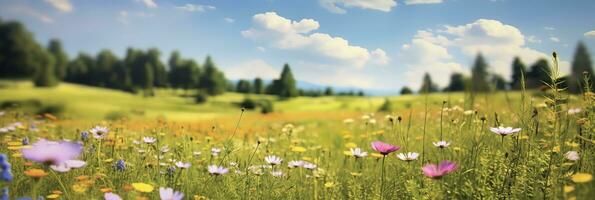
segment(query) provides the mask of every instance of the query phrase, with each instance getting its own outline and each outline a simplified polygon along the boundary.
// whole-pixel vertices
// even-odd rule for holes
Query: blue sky
[[[466,73],[476,54],[481,51],[489,61],[491,71],[509,77],[511,60],[518,55],[528,65],[556,50],[562,58],[561,69],[567,73],[577,41],[583,40],[594,54],[595,51],[595,2],[587,0],[564,1],[542,0],[302,0],[67,0],[0,0],[0,17],[5,20],[17,20],[25,23],[39,41],[45,43],[51,38],[60,38],[71,57],[81,51],[95,54],[102,49],[109,49],[122,57],[127,47],[147,48],[156,47],[162,50],[162,60],[166,60],[172,50],[177,49],[185,56],[202,61],[206,55],[211,55],[230,79],[262,77],[266,79],[275,78],[284,62],[290,63],[297,79],[319,84],[389,90],[397,90],[402,86],[419,87],[422,74],[429,71],[435,81],[444,86],[452,72]]]

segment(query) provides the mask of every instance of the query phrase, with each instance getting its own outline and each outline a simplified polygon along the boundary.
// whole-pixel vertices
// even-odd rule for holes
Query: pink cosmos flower
[[[401,148],[398,146],[394,146],[390,144],[385,143],[380,141],[375,141],[371,143],[372,149],[384,155],[387,155],[391,153],[392,152],[399,150]]]
[[[29,160],[34,161],[40,163],[54,165],[58,166],[65,162],[70,160],[74,160],[82,152],[83,148],[81,144],[65,141],[51,141],[42,139],[33,144],[31,148],[25,148],[21,150],[23,157]]]
[[[422,170],[425,175],[429,177],[434,179],[438,179],[447,174],[452,172],[456,170],[457,166],[456,164],[450,161],[444,160],[446,161],[442,161],[439,165],[433,164],[428,164],[422,167]]]

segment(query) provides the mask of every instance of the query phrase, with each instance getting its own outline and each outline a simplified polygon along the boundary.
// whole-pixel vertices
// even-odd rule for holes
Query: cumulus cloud
[[[264,61],[260,59],[253,59],[236,65],[224,70],[227,77],[231,79],[252,79],[258,77],[265,79],[274,79],[279,77],[280,71]]]
[[[542,40],[533,35],[527,37],[527,42],[532,43],[542,43]]]
[[[225,20],[223,21],[226,21],[228,23],[234,23],[235,21],[235,19],[227,17],[223,19]]]
[[[553,27],[548,26],[544,27],[545,30],[552,31],[556,29]]]
[[[38,20],[43,23],[50,24],[54,22],[54,19],[50,16],[46,14],[28,6],[19,4],[14,4],[16,5],[9,5],[2,7],[0,7],[0,13],[10,13],[14,15],[28,17]]]
[[[595,30],[591,30],[593,31],[589,31],[585,33],[584,32],[584,36],[590,38],[595,38]]]
[[[438,4],[444,2],[441,0],[405,0],[404,3],[408,5],[419,4]]]
[[[314,59],[323,63],[345,66],[353,66],[360,68],[368,63],[381,64],[386,64],[388,61],[388,57],[382,49],[377,49],[372,52],[368,49],[350,44],[348,40],[340,37],[335,37],[328,34],[313,32],[319,28],[320,24],[316,21],[312,19],[302,19],[299,21],[293,21],[280,16],[274,12],[255,14],[252,19],[256,27],[241,32],[244,37],[257,41],[267,43],[270,47],[283,50],[291,51],[295,53],[311,60]]]
[[[397,5],[396,0],[319,0],[319,4],[324,8],[331,12],[341,14],[346,13],[345,8],[357,8],[374,10],[386,12],[392,11],[390,10]]]
[[[69,1],[70,0],[43,0],[47,3],[48,3],[58,10],[62,12],[70,12],[73,10],[73,6],[72,5]]]
[[[447,46],[451,42],[443,36],[437,36],[428,31],[418,31],[410,43],[406,44],[401,47],[400,58],[404,63],[406,69],[405,73],[407,81],[407,85],[417,88],[421,86],[421,78],[424,73],[430,73],[434,81],[441,86],[445,86],[448,82],[449,78],[448,74],[455,72],[464,72],[463,67],[458,63],[453,61],[453,57],[449,52]]]
[[[473,60],[478,53],[482,53],[489,63],[491,71],[502,75],[506,78],[510,77],[510,66],[514,57],[518,56],[526,63],[531,64],[540,59],[544,58],[549,60],[549,53],[545,53],[526,46],[526,42],[532,38],[526,38],[518,28],[508,25],[496,20],[480,19],[468,24],[453,26],[446,26],[442,29],[435,31],[419,31],[410,44],[404,45],[401,50],[401,54],[404,55],[404,60],[409,66],[406,72],[417,78],[421,77],[420,74],[420,68],[434,74],[439,73],[435,70],[449,71],[455,71],[463,69],[460,64],[456,63],[452,56],[451,52],[461,53],[467,61]],[[567,74],[569,62],[562,60],[560,63],[561,71]],[[431,76],[444,86],[443,80],[439,80],[439,76]],[[449,77],[442,74],[441,77]]]
[[[561,41],[560,40],[558,37],[553,37],[553,36],[549,38],[550,40],[557,43]]]
[[[146,6],[146,7],[151,8],[156,8],[159,6],[153,1],[155,0],[136,0],[136,2],[139,2]]]
[[[186,4],[182,6],[177,6],[174,8],[181,10],[189,12],[203,12],[211,10],[216,10],[216,7],[208,5],[190,4]]]

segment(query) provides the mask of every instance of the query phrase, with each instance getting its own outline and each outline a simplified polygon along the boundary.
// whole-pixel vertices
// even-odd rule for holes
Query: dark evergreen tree
[[[479,92],[486,92],[490,90],[490,85],[488,81],[488,65],[481,53],[479,53],[476,58],[476,59],[472,68],[471,87],[472,91]]]
[[[513,62],[512,65],[512,73],[510,85],[511,89],[516,90],[520,90],[523,79],[526,79],[526,72],[527,70],[525,65],[521,60],[519,57],[515,57]]]
[[[298,91],[296,87],[296,82],[291,71],[289,64],[286,63],[284,66],[279,79],[273,82],[274,84],[273,88],[276,92],[277,95],[282,98],[289,98],[298,96]]]
[[[53,56],[49,53],[44,51],[39,59],[41,65],[37,68],[36,72],[33,78],[34,85],[38,87],[50,87],[58,85],[59,82],[55,74],[54,65],[55,62]]]
[[[264,84],[262,79],[260,78],[255,78],[254,81],[253,85],[254,93],[257,94],[262,94],[264,91]]]
[[[203,89],[210,95],[218,95],[224,93],[227,87],[227,82],[225,78],[223,73],[218,70],[215,65],[210,56],[207,57],[203,66],[204,74],[203,72],[200,81],[199,88]]]
[[[20,22],[0,22],[0,78],[29,78],[36,74],[36,69],[44,64],[42,58],[45,57],[43,49],[34,39],[32,34],[26,30],[26,29]]]
[[[325,96],[333,96],[334,94],[333,88],[331,87],[326,87],[324,93]]]
[[[79,54],[75,59],[70,62],[69,63],[67,69],[67,74],[65,80],[69,82],[83,84],[90,84],[90,75],[89,71],[93,68],[94,68],[95,62],[93,57],[85,53],[79,53]]]
[[[506,90],[507,84],[506,80],[500,75],[498,74],[493,74],[491,78],[492,85],[493,85],[496,90]]]
[[[438,86],[434,84],[429,74],[430,73],[425,73],[423,77],[422,84],[422,85],[419,90],[419,93],[430,93],[437,92],[438,90]]]
[[[251,93],[253,91],[251,83],[247,80],[242,80],[244,79],[237,81],[236,92],[241,93]]]
[[[168,86],[167,77],[168,75],[164,64],[161,62],[160,58],[160,54],[161,54],[159,50],[155,48],[151,48],[146,52],[145,56],[147,57],[146,60],[153,68],[153,74],[154,78],[153,81],[154,81],[153,85],[156,87],[164,87]]]
[[[579,93],[584,90],[585,84],[585,78],[588,78],[590,82],[588,83],[591,89],[594,90],[593,84],[595,80],[595,76],[593,72],[592,62],[587,48],[583,42],[579,42],[576,49],[573,60],[571,69],[571,73],[568,79],[568,91],[572,93]]]
[[[526,86],[528,88],[535,89],[546,86],[546,82],[547,84],[551,83],[551,79],[549,75],[550,73],[550,68],[547,60],[543,59],[541,59],[537,61],[530,67],[530,71],[527,73],[527,77]]]
[[[404,85],[400,91],[401,96],[402,95],[406,95],[413,94],[413,92],[409,87],[405,86]]]
[[[52,54],[55,59],[55,64],[54,68],[55,72],[57,78],[61,80],[65,78],[66,76],[68,64],[69,59],[68,56],[64,51],[61,43],[60,40],[56,39],[51,39],[48,47],[48,51]]]
[[[96,62],[93,68],[91,68],[90,75],[92,85],[111,88],[116,88],[118,84],[114,83],[117,81],[117,77],[114,72],[116,67],[120,62],[118,58],[109,50],[105,49],[105,50],[100,51],[96,58]]]
[[[458,91],[464,91],[465,89],[465,77],[460,73],[453,73],[452,75],[451,73],[450,81],[449,85],[445,88],[445,91],[453,92]]]

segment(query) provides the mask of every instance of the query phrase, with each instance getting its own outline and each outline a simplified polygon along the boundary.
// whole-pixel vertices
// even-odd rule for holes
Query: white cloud
[[[319,0],[319,4],[324,8],[331,12],[342,14],[347,12],[344,8],[353,8],[353,7],[357,8],[374,10],[386,12],[392,11],[390,10],[397,5],[396,0]]]
[[[444,2],[441,0],[405,0],[405,2],[404,3],[408,5],[419,4],[438,4]]]
[[[591,30],[593,31],[589,31],[585,33],[584,32],[584,36],[590,38],[595,38],[595,30]]]
[[[510,66],[514,57],[518,56],[526,63],[531,64],[540,59],[544,58],[549,60],[550,54],[539,51],[526,46],[525,41],[533,40],[536,38],[525,37],[519,29],[513,26],[505,24],[496,20],[480,19],[468,24],[453,26],[445,26],[443,29],[435,31],[419,31],[413,39],[411,43],[403,46],[401,50],[402,59],[406,64],[407,69],[406,74],[416,79],[421,79],[421,74],[428,70],[434,80],[443,86],[447,78],[448,71],[457,71],[463,69],[452,56],[451,52],[461,53],[464,57],[459,60],[466,60],[469,66],[478,53],[482,53],[488,62],[491,71],[502,75],[506,78],[510,77]],[[560,65],[562,73],[567,73],[569,64],[567,61],[561,60]]]
[[[546,30],[551,31],[556,30],[554,27],[547,26],[543,28]]]
[[[553,37],[553,36],[549,38],[550,40],[557,43],[560,42],[560,39],[556,37]]]
[[[279,77],[280,71],[264,61],[260,59],[253,59],[236,65],[228,69],[224,69],[226,76],[231,79],[252,79],[258,77],[265,79],[274,79]]]
[[[387,55],[385,51],[381,49],[376,49],[372,51],[371,52],[371,58],[372,62],[373,62],[378,65],[384,65],[388,64],[388,63],[390,59]]]
[[[191,12],[203,12],[211,10],[216,10],[216,7],[208,5],[190,4],[186,4],[182,6],[176,6],[175,8],[179,9],[180,10]]]
[[[261,46],[256,47],[257,50],[261,52],[265,52],[266,50],[266,48]]]
[[[448,75],[454,72],[460,72],[464,71],[462,66],[460,64],[453,61],[453,57],[444,45],[448,45],[449,41],[443,36],[436,36],[432,33],[427,31],[419,31],[409,44],[405,44],[401,48],[400,58],[405,64],[406,69],[405,74],[407,81],[406,85],[410,85],[414,90],[420,87],[422,78],[424,73],[429,73],[433,79],[434,82],[441,86],[445,86],[449,82],[449,77]]]
[[[123,24],[127,24],[129,23],[128,16],[129,15],[127,11],[120,11],[118,14],[117,21]]]
[[[70,0],[43,0],[48,3],[58,10],[62,12],[70,12],[73,10],[73,6],[72,5],[69,1]]]
[[[536,44],[542,43],[542,40],[533,35],[527,37],[527,42],[532,43],[538,43]]]
[[[20,16],[29,17],[33,18],[47,24],[50,24],[54,22],[54,19],[46,14],[28,6],[19,4],[14,4],[16,5],[10,5],[2,7],[0,7],[0,13],[11,13],[11,14]]]
[[[235,21],[235,19],[227,17],[223,19],[228,23],[234,23]]]
[[[351,45],[346,39],[339,37],[335,37],[328,34],[312,32],[320,27],[319,23],[312,19],[303,19],[299,21],[293,21],[280,16],[274,12],[268,12],[254,15],[253,18],[256,27],[241,32],[244,37],[257,41],[266,43],[271,47],[283,50],[291,51],[306,58],[328,64],[338,66],[354,66],[359,68],[363,67],[366,63],[384,64],[388,62],[388,58],[382,49],[377,49],[371,53],[368,49],[358,46]]]
[[[145,5],[146,7],[151,8],[156,8],[159,6],[153,1],[155,0],[136,0],[136,2],[139,2]]]

